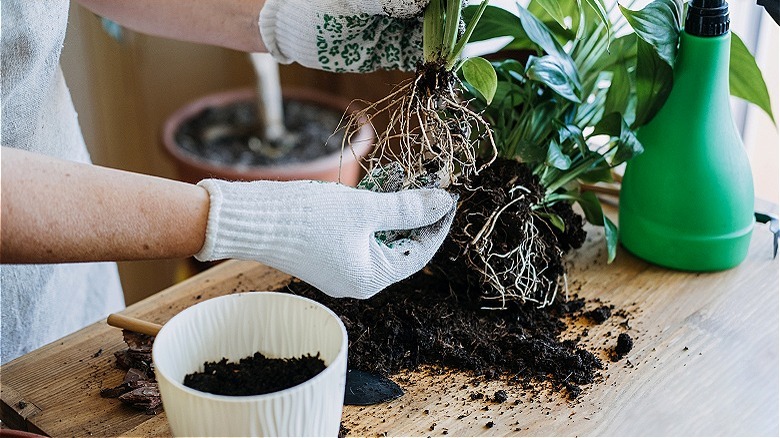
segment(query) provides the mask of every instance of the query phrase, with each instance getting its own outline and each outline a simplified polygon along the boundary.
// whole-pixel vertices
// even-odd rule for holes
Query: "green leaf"
[[[527,77],[531,80],[544,84],[557,94],[566,99],[579,104],[581,101],[577,94],[576,86],[571,81],[565,71],[565,67],[561,63],[559,58],[549,55],[541,57],[529,56],[526,72]]]
[[[562,151],[559,145],[553,140],[551,140],[548,148],[546,162],[549,165],[558,169],[565,170],[569,169],[571,165],[571,159],[566,155]]]
[[[594,64],[605,70],[612,70],[616,65],[621,65],[629,69],[633,67],[636,61],[637,47],[636,42],[637,38],[635,33],[630,33],[616,39],[611,43],[610,50],[603,53],[600,59]]]
[[[612,176],[611,167],[606,165],[602,165],[580,175],[579,179],[587,183],[607,182],[610,183],[614,181]]]
[[[643,147],[637,138],[634,132],[621,117],[622,129],[617,145],[617,149],[612,157],[609,164],[614,167],[629,160],[634,157],[639,155],[644,152]]]
[[[569,27],[565,24],[565,16],[560,4],[559,0],[535,0],[537,4],[543,8],[561,27],[565,29]]]
[[[582,209],[586,219],[590,223],[594,225],[601,226],[604,224],[603,219],[604,216],[600,202],[597,196],[593,192],[587,191],[576,195],[576,200]]]
[[[537,212],[538,215],[547,219],[554,227],[558,228],[561,232],[565,232],[565,223],[562,218],[558,215],[553,213],[545,212]]]
[[[612,77],[610,86],[605,99],[603,110],[605,114],[613,112],[624,113],[627,107],[631,92],[631,82],[629,73],[625,65],[616,65],[612,72]]]
[[[620,113],[614,112],[604,116],[594,127],[593,135],[609,135],[617,140],[617,148],[611,160],[610,165],[615,166],[632,158],[642,153],[644,150],[641,144],[636,137],[634,132],[628,125]]]
[[[479,57],[473,57],[465,60],[461,67],[465,80],[475,88],[482,96],[489,105],[491,103],[496,92],[497,86],[497,74],[492,64],[483,58]]]
[[[561,45],[565,45],[566,43],[575,39],[576,35],[575,30],[578,24],[579,18],[579,6],[575,0],[568,0],[561,2],[555,2],[562,11],[563,23],[560,18],[555,18],[540,4],[536,0],[532,0],[528,3],[527,10],[535,16],[548,27]],[[567,18],[571,18],[571,24],[567,26],[565,23]]]
[[[608,263],[612,263],[615,258],[617,253],[618,239],[618,230],[616,225],[605,215],[603,217],[604,223],[605,237],[607,246],[608,256]]]
[[[518,5],[520,22],[528,38],[536,44],[547,54],[559,59],[559,64],[576,90],[579,91],[581,85],[576,66],[570,55],[566,52],[562,48],[548,28],[532,14],[522,7]]]
[[[641,39],[637,39],[637,48],[636,88],[637,104],[636,115],[633,126],[635,128],[645,125],[652,119],[665,102],[672,88],[673,78],[673,68],[663,60],[650,44]]]
[[[729,78],[730,91],[731,95],[741,98],[760,107],[769,117],[776,124],[772,111],[770,99],[766,84],[762,74],[758,67],[755,59],[737,34],[732,32],[731,37],[731,44]]]
[[[459,26],[454,27],[454,33],[451,35],[453,39],[457,39],[457,41],[449,52],[446,62],[445,68],[448,70],[452,70],[456,62],[461,58],[461,54],[466,45],[470,40],[472,35],[484,12],[488,5],[489,0],[482,0],[478,8],[466,26],[465,30],[458,40],[457,37]],[[460,15],[462,4],[459,0],[447,0],[452,7],[457,11],[457,15]]]
[[[600,21],[604,24],[607,30],[607,35],[608,41],[612,39],[611,23],[609,19],[608,14],[601,0],[585,0],[591,7],[594,11],[598,17]]]
[[[581,154],[585,154],[589,151],[581,129],[577,125],[569,124],[570,125],[561,126],[558,131],[560,144],[565,144],[572,141],[579,149]]]
[[[487,6],[476,26],[474,31],[470,37],[469,42],[473,42],[482,41],[498,37],[511,36],[517,39],[525,39],[525,34],[520,24],[519,18],[514,14],[502,8],[493,6]],[[463,17],[465,21],[471,22],[474,15],[479,9],[479,5],[471,5],[463,9]]]
[[[618,242],[618,233],[617,228],[613,222],[603,213],[603,209],[597,196],[592,192],[583,192],[577,197],[577,201],[581,207],[586,218],[591,224],[604,227],[606,244],[608,255],[608,263],[611,263],[616,257]]]
[[[655,0],[639,11],[633,11],[619,5],[622,13],[640,39],[651,45],[664,62],[672,68],[674,64],[677,52],[680,30],[682,26],[682,5],[681,0]]]
[[[623,120],[620,114],[615,112],[616,113],[610,113],[604,116],[594,127],[594,129],[591,135],[608,135],[612,137],[620,137],[622,132]]]

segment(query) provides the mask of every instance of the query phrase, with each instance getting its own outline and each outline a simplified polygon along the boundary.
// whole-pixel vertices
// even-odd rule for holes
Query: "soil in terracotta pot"
[[[262,166],[286,164],[308,161],[341,151],[342,132],[335,132],[343,114],[307,102],[288,100],[284,102],[285,125],[288,132],[280,141],[271,143],[262,139],[257,121],[257,109],[254,101],[238,102],[222,107],[208,108],[184,123],[175,134],[176,141],[183,150],[199,158],[218,165],[241,166]]]
[[[269,358],[258,352],[251,356],[240,359],[238,363],[229,362],[225,357],[218,362],[204,362],[204,371],[186,375],[183,384],[188,387],[201,391],[219,395],[238,396],[260,395],[287,389],[306,381],[323,371],[326,367],[319,354],[315,356],[307,355],[295,358]]]

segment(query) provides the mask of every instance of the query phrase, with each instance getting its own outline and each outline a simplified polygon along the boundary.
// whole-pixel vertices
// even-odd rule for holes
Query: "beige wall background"
[[[103,31],[99,17],[72,2],[69,25],[62,57],[62,65],[77,111],[86,142],[95,164],[164,177],[177,178],[173,166],[162,150],[159,139],[164,120],[179,107],[203,94],[254,84],[254,72],[247,54],[225,49],[163,39],[140,34],[124,29],[118,41]],[[295,66],[281,66],[280,73],[283,87],[313,87],[346,97],[374,100],[385,95],[406,75],[401,73],[381,72],[364,75],[346,74],[336,75]],[[162,260],[143,262],[123,262],[118,265],[128,305],[182,280],[187,270],[186,260]]]

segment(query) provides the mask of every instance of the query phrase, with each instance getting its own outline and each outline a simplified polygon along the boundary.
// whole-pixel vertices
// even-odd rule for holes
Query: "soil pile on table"
[[[305,283],[294,280],[286,290],[320,301],[339,315],[347,329],[350,342],[348,353],[349,367],[389,375],[404,370],[414,370],[425,364],[472,372],[487,379],[506,377],[518,384],[550,383],[573,400],[581,393],[581,386],[593,382],[602,363],[594,354],[582,348],[573,340],[562,340],[561,336],[567,327],[567,319],[579,317],[584,310],[585,300],[574,297],[567,302],[560,298],[543,310],[529,304],[511,303],[506,310],[482,310],[453,291],[449,284],[424,271],[366,300],[331,298]]]
[[[242,166],[260,166],[286,164],[309,161],[341,151],[342,131],[334,133],[338,127],[342,114],[338,112],[302,102],[289,100],[284,102],[285,126],[288,132],[279,142],[270,143],[262,139],[258,125],[256,104],[252,101],[239,102],[221,107],[208,108],[183,124],[174,136],[182,149],[190,153],[197,159],[209,161],[219,165]]]
[[[306,355],[294,358],[270,358],[257,351],[254,355],[240,359],[238,363],[230,362],[225,357],[218,362],[204,362],[204,371],[192,373],[185,376],[184,385],[200,391],[219,395],[240,396],[261,395],[290,388],[306,381],[318,374],[326,368],[324,361],[318,356]]]

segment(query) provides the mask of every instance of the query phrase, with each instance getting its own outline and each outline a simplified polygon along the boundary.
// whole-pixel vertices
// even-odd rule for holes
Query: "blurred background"
[[[86,142],[95,164],[170,178],[177,176],[172,163],[161,147],[161,127],[168,116],[184,104],[211,92],[255,85],[254,70],[246,53],[148,36],[113,26],[75,3],[71,3],[69,26],[62,56],[62,67],[72,94]],[[780,142],[777,129],[766,115],[756,108],[734,99],[735,118],[751,157],[757,197],[778,203],[778,170]],[[780,37],[778,27],[754,0],[731,0],[732,27],[742,38],[754,54],[765,77],[776,117],[780,112],[778,108],[780,58]],[[331,74],[292,65],[279,67],[282,87],[312,87],[348,98],[375,101],[387,95],[408,74],[396,72],[380,72],[368,74]],[[194,272],[190,260],[162,260],[141,262],[121,262],[119,268],[127,303],[131,304],[188,277]],[[495,3],[512,7],[514,2],[500,1]]]

